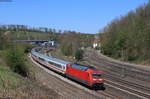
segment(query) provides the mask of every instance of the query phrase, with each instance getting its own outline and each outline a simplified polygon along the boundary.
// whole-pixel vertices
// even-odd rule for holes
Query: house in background
[[[99,40],[94,40],[93,43],[93,48],[100,47],[101,45],[101,41]]]

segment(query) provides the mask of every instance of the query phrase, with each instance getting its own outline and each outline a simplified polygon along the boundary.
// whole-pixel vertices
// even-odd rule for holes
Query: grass
[[[29,75],[32,77],[26,78],[25,78],[18,74],[12,71],[7,65],[2,57],[3,57],[1,51],[0,54],[0,99],[8,99],[6,98],[11,99],[11,98],[14,99],[22,99],[22,98],[26,99],[30,98],[28,99],[50,99],[48,98],[54,99],[59,95],[52,89],[47,88],[47,86],[44,86],[41,82],[37,81],[34,77],[34,74],[38,74],[37,73],[36,69],[31,66],[27,60],[26,59],[26,64],[28,64],[30,71],[32,74]]]
[[[0,91],[7,89],[12,89],[17,87],[19,83],[21,83],[23,80],[21,76],[11,71],[11,70],[6,64],[4,58],[1,57],[3,57],[3,53],[1,51],[0,54]]]
[[[11,98],[16,97],[16,95],[22,96],[21,93],[22,92],[18,90],[22,84],[23,85],[24,85],[24,81],[26,80],[19,75],[11,71],[9,67],[1,65],[0,66],[0,98]]]
[[[20,83],[22,83],[23,80],[21,76],[13,72],[6,66],[4,66],[0,65],[0,90],[2,91],[8,89],[13,89],[18,87]]]

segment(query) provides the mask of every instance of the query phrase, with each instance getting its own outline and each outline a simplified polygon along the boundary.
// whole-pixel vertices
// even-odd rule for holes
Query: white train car
[[[34,60],[38,61],[39,63],[43,65],[56,71],[60,73],[65,74],[66,73],[66,69],[68,64],[71,64],[71,62],[66,61],[54,58],[46,56],[37,52],[37,51],[41,49],[43,47],[37,47],[33,49],[32,49],[31,53]]]

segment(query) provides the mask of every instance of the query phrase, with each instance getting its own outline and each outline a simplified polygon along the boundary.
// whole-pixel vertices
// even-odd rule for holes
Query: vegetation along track
[[[118,67],[118,63],[112,62],[109,61],[102,57],[99,57],[95,52],[93,53],[91,54],[93,55],[88,55],[86,59],[86,64],[98,66],[97,67],[104,70],[105,71],[106,81],[105,83],[108,85],[115,86],[117,88],[122,89],[122,91],[125,91],[132,95],[142,98],[150,98],[150,88],[148,87],[149,83],[147,86],[142,85],[142,83],[137,83],[133,82],[133,78],[132,81],[128,80],[126,80],[124,79],[126,75],[127,74],[123,74],[125,73],[124,69],[120,70],[121,73],[119,75],[118,70],[119,69],[115,70],[112,70],[117,68],[113,68],[109,67],[109,65],[114,66],[116,66],[116,63]],[[137,71],[139,72],[143,72],[148,74],[149,75],[147,71],[139,70]],[[123,68],[122,65],[120,65],[120,67],[121,68]],[[126,71],[127,73],[127,69],[125,69]],[[146,82],[150,82],[148,81],[146,80]],[[140,80],[142,80],[141,78]],[[100,65],[102,66],[99,66]]]

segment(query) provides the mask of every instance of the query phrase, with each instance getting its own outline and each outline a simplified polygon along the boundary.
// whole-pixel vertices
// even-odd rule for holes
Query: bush
[[[13,46],[7,50],[6,51],[6,57],[7,63],[13,71],[19,74],[20,74],[25,77],[28,75],[28,69],[26,65],[25,64],[25,60],[24,49],[22,49],[22,48],[15,45],[16,46]]]
[[[78,49],[75,54],[75,59],[78,61],[82,59],[83,57],[83,50],[82,49]]]
[[[24,53],[26,53],[26,54],[31,52],[31,51],[34,46],[33,45],[25,44],[23,45],[25,50],[24,49]]]
[[[100,46],[96,46],[95,49],[97,50],[101,50]]]
[[[61,52],[66,56],[71,56],[73,52],[72,48],[72,44],[71,43],[67,43],[67,44],[61,46]]]

